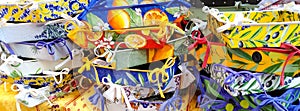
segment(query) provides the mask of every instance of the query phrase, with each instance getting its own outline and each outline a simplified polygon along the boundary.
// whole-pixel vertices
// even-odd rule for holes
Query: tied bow
[[[99,86],[95,85],[94,86],[95,94],[90,97],[89,96],[89,100],[93,105],[97,105],[100,98],[101,104],[101,111],[104,111],[105,100],[101,92],[100,91]]]
[[[283,86],[284,84],[284,74],[286,66],[289,60],[294,56],[298,54],[299,56],[300,54],[300,49],[299,49],[296,47],[290,44],[286,43],[281,43],[280,49],[276,48],[278,49],[272,48],[256,48],[257,50],[268,51],[283,53],[287,53],[289,54],[285,61],[281,72],[280,79],[280,85]]]
[[[69,68],[65,68],[59,72],[47,71],[43,71],[43,74],[50,75],[52,75],[54,79],[54,81],[57,83],[55,84],[60,84],[61,83],[63,79],[63,75],[68,74],[69,74],[70,70]],[[57,79],[55,76],[56,76],[59,75],[59,82]]]
[[[37,49],[41,49],[45,47],[46,49],[47,47],[48,52],[50,55],[54,55],[55,51],[55,49],[53,49],[53,47],[56,43],[57,46],[63,47],[65,46],[68,51],[68,52],[70,56],[72,60],[73,58],[72,53],[69,47],[67,46],[66,41],[66,40],[62,38],[57,38],[59,39],[56,39],[50,42],[40,41],[38,41],[35,45]]]
[[[201,31],[197,30],[195,30],[194,32],[193,30],[191,37],[192,35],[192,39],[196,40],[195,41],[193,44],[188,47],[188,50],[192,50],[194,48],[198,46],[196,45],[203,44],[207,44],[207,47],[206,52],[204,58],[203,65],[202,63],[202,68],[205,68],[207,65],[208,57],[209,59],[210,49],[211,47],[209,42],[207,41],[206,37],[201,38]],[[195,37],[197,33],[199,34],[197,35],[199,36]]]
[[[114,102],[121,102],[122,99],[124,99],[125,103],[126,104],[128,109],[130,110],[128,111],[133,111],[132,107],[131,106],[125,91],[123,87],[117,84],[114,84],[111,80],[106,77],[104,77],[103,79],[102,77],[102,82],[104,85],[108,85],[109,87],[109,89],[103,93],[103,96],[107,99]]]
[[[13,67],[17,67],[23,63],[23,60],[18,58],[18,56],[16,55],[11,55],[7,58],[6,59],[6,55],[1,55],[1,60],[5,61],[4,62],[3,64],[5,65],[9,65]]]
[[[271,104],[275,107],[277,111],[288,111],[286,107],[281,104],[284,103],[291,104],[293,102],[292,99],[286,100],[284,98],[280,97],[272,97],[269,95],[265,94],[261,94],[259,95],[254,98],[254,102],[259,105],[256,107],[256,109],[260,109],[260,108],[269,104]],[[261,100],[260,104],[258,104],[258,101],[256,100]]]
[[[281,48],[288,49],[290,49],[290,53],[291,52],[286,59],[286,62],[285,60],[284,65],[281,73],[280,80],[280,85],[283,86],[284,84],[284,74],[286,66],[288,62],[293,56],[297,54],[300,55],[300,49],[299,49],[296,47],[290,44],[282,43],[281,46]]]
[[[159,111],[164,111],[168,108],[169,111],[173,111],[170,109],[176,110],[174,109],[180,110],[180,109],[182,105],[182,101],[183,101],[181,97],[178,95],[179,91],[177,90],[176,90],[172,98],[169,99],[163,103],[160,107]]]
[[[80,74],[84,72],[86,69],[86,71],[90,71],[91,67],[94,69],[95,74],[96,78],[96,82],[97,84],[101,84],[100,80],[99,79],[98,71],[96,69],[94,63],[93,65],[93,61],[94,61],[98,58],[95,58],[90,61],[88,57],[84,57],[83,59],[82,57],[82,61],[86,63],[85,64],[81,66],[78,70],[78,74],[79,72]]]
[[[184,0],[173,0],[171,1],[164,7],[168,8],[172,6],[170,5],[177,4],[181,4],[188,8],[192,7],[190,6],[192,5]]]
[[[53,104],[52,103],[45,94],[44,90],[45,91],[46,89],[46,92],[48,88],[49,90],[49,86],[38,89],[34,89],[29,87],[30,86],[25,86],[21,84],[14,84],[11,86],[11,90],[15,92],[22,92],[24,94],[28,94],[32,96],[34,98],[41,98],[41,97],[45,99],[49,104],[51,106],[55,105]],[[16,100],[16,107],[17,111],[21,111],[20,102],[19,104],[18,100]],[[44,92],[41,92],[42,91]]]
[[[156,68],[150,72],[149,76],[148,77],[148,78],[151,83],[155,83],[156,81],[159,91],[159,92],[162,98],[165,98],[163,91],[161,87],[162,87],[159,79],[160,79],[160,75],[162,80],[161,81],[164,83],[168,81],[169,80],[169,76],[167,72],[165,70],[171,67],[175,64],[175,61],[176,57],[171,57],[169,58],[168,58],[166,62],[162,67],[163,68]],[[153,75],[155,74],[155,79],[153,79]]]

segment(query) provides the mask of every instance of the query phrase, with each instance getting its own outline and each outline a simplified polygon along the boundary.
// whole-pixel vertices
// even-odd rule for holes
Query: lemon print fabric
[[[174,17],[174,14],[180,10],[179,6],[182,4],[172,4],[168,7],[164,7],[172,0],[156,0],[156,2],[154,2],[154,0],[122,0],[101,0],[96,3],[94,3],[90,5],[91,9],[85,11],[87,11],[88,12],[84,12],[77,18],[80,20],[86,21],[96,19],[99,19],[104,22],[100,24],[103,24],[101,25],[107,24],[107,29],[112,30],[117,30],[116,32],[120,33],[120,34],[124,33],[123,29],[127,29],[129,28],[146,26],[161,25],[159,24],[166,21],[170,22],[174,21],[177,17]],[[96,15],[91,18],[88,15],[91,14]],[[92,26],[93,28],[94,24],[90,21],[89,22]]]
[[[295,23],[299,20],[300,14],[296,12],[282,11],[262,11],[258,12],[252,11],[248,11],[244,12],[223,12],[218,14],[225,15],[221,19],[225,21],[228,17],[227,22],[231,22],[234,23],[236,19],[242,15],[242,18],[237,19],[240,20],[246,25],[235,26],[222,30],[222,32],[216,32],[217,28],[226,25],[222,22],[217,20],[216,16],[209,15],[208,22],[209,20],[209,27],[211,31],[223,40],[229,47],[234,48],[245,48],[268,47],[280,47],[281,43],[290,43],[295,46],[300,46],[300,32],[299,23]],[[251,22],[248,21],[251,20]]]
[[[90,2],[90,0],[63,0],[51,1],[47,2],[47,0],[36,0],[33,2],[39,5],[36,7],[31,6],[33,5],[27,5],[29,4],[33,4],[29,2],[24,5],[1,5],[0,8],[0,17],[12,22],[45,22],[60,18],[61,18],[61,14],[64,14],[72,16],[81,13],[86,5],[87,7]],[[9,4],[13,4],[15,3],[11,3]]]

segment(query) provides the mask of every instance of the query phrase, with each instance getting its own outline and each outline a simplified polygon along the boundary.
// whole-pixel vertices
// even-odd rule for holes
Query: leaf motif
[[[300,58],[297,59],[299,60],[294,61],[292,64],[300,65]]]
[[[249,70],[254,71],[258,68],[258,64],[255,65],[255,66],[249,69]]]
[[[135,77],[131,74],[127,72],[126,73],[127,77],[133,82],[136,84],[138,84],[138,82]]]
[[[215,91],[213,87],[212,89],[210,82],[206,80],[204,80],[204,81],[207,91],[210,91],[213,96],[214,94],[214,96],[219,98],[224,99],[216,90]]]
[[[127,86],[128,84],[128,83],[127,79],[124,79],[124,85]]]
[[[112,80],[110,73],[109,75],[108,73],[107,78],[110,80]]]
[[[299,25],[298,23],[296,27],[296,28],[293,29],[293,30],[287,38],[286,40],[289,40],[290,38],[290,37],[294,36],[296,30],[298,29]]]
[[[262,25],[252,36],[250,39],[250,40],[258,36],[262,30]]]
[[[115,84],[119,84],[120,85],[123,79],[122,78],[118,79],[115,83]]]
[[[280,27],[280,25],[276,25],[270,29],[272,31]]]
[[[35,73],[36,74],[42,73],[41,72],[42,68],[38,68]]]
[[[98,26],[98,24],[104,24],[104,22],[97,16],[92,13],[88,13],[87,16],[87,22],[92,26]]]
[[[232,59],[232,55],[231,51],[227,50],[227,52],[230,58]]]
[[[249,106],[252,106],[250,107],[255,108],[257,106],[254,104],[253,103],[248,96],[243,96],[243,97],[247,102],[248,100]]]
[[[135,11],[132,9],[128,8],[124,10],[128,13],[128,14],[130,17],[130,25],[131,27],[135,27],[142,26],[142,16],[137,15]]]
[[[257,47],[255,43],[251,40],[249,42],[251,43],[251,47]]]
[[[236,60],[232,60],[233,63],[244,64],[245,65],[249,63],[247,63],[242,61]]]
[[[144,79],[142,75],[143,74],[138,73],[139,80],[142,86],[144,86]]]
[[[293,43],[297,42],[297,40],[298,42],[300,37],[295,37],[289,42]]]
[[[255,40],[258,42],[263,44],[267,44],[267,42],[262,40]]]
[[[240,38],[243,38],[248,36],[251,32],[251,30],[248,31],[242,34]]]
[[[271,73],[275,72],[279,67],[280,69],[280,66],[284,63],[282,62],[280,63],[278,63],[271,66],[263,70],[263,72],[267,73]]]
[[[10,74],[11,77],[14,78],[20,77],[16,70],[13,70]]]
[[[251,56],[240,49],[229,49],[227,50],[231,52],[231,53],[236,55],[242,58],[246,59],[250,61],[252,61],[252,57]]]

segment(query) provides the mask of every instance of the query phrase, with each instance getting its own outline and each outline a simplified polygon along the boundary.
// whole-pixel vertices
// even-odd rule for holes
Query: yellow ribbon
[[[90,69],[91,66],[94,70],[97,84],[101,84],[100,80],[99,79],[98,73],[94,64],[93,65],[93,61],[97,59],[98,58],[95,58],[90,61],[88,58],[89,57],[85,57],[81,60],[86,63],[78,69],[78,73],[80,73],[80,75],[83,71],[87,70],[85,71],[90,71],[91,67]]]
[[[162,67],[163,68],[156,68],[150,72],[149,76],[148,77],[148,78],[151,83],[155,83],[156,82],[158,86],[159,92],[162,98],[165,98],[163,91],[161,87],[161,84],[159,80],[160,74],[162,77],[161,76],[162,80],[162,83],[164,83],[168,81],[169,80],[169,76],[167,72],[165,70],[171,67],[175,64],[175,61],[176,57],[172,57],[168,58],[166,62]],[[155,74],[155,79],[153,79],[153,75]]]
[[[81,26],[79,26],[76,22],[72,21],[67,21],[65,24],[64,29],[68,32],[67,36],[70,38],[76,37],[75,36],[76,34],[80,32],[84,34],[86,38],[90,41],[98,41],[96,40],[100,39],[101,36],[98,36],[97,38],[96,34],[92,31],[92,28],[87,22],[83,21],[81,22],[85,25]],[[69,26],[73,26],[75,28],[71,29],[68,29]],[[95,37],[96,35],[96,38],[93,37]]]
[[[158,35],[157,33],[158,38],[165,35],[167,32],[166,30],[167,26],[177,29],[178,32],[182,34],[185,34],[185,30],[184,32],[181,28],[178,27],[174,24],[169,23],[170,22],[166,21],[162,22],[159,26],[149,26],[137,28],[121,29],[111,30],[107,30],[112,32],[125,31],[130,31],[145,30],[159,30]]]

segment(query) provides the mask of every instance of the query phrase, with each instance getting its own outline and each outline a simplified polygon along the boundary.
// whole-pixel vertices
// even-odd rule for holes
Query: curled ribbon
[[[293,56],[297,54],[300,55],[300,49],[299,49],[296,47],[290,44],[283,43],[282,45],[281,43],[281,48],[287,49],[291,49],[291,52],[286,59],[285,63],[284,61],[284,66],[283,66],[280,78],[280,85],[283,86],[284,84],[284,73],[286,66],[288,62]]]
[[[94,105],[97,105],[100,98],[101,104],[101,111],[104,111],[105,100],[104,97],[100,91],[99,86],[95,85],[94,86],[95,94],[88,98],[90,102]]]
[[[171,97],[173,98],[171,98],[166,101],[160,106],[159,111],[165,111],[167,108],[171,111],[171,107],[173,110],[180,110],[180,109],[182,105],[182,101],[183,101],[181,97],[178,95],[179,91],[177,90],[176,90],[173,96]]]
[[[90,71],[91,70],[91,66],[92,67],[95,73],[96,78],[96,82],[97,84],[101,84],[100,80],[99,79],[98,71],[96,69],[95,64],[94,66],[93,61],[94,61],[98,58],[95,58],[90,61],[88,58],[89,57],[85,57],[81,59],[83,60],[81,61],[85,62],[85,64],[81,66],[78,70],[78,74],[79,72],[80,74],[84,72],[86,69],[86,71]]]
[[[201,38],[201,31],[197,30],[194,30],[192,33],[192,39],[196,40],[195,41],[193,44],[188,47],[188,50],[191,50],[196,47],[200,44],[207,44],[207,48],[206,51],[202,65],[202,68],[205,68],[207,66],[207,62],[209,57],[210,51],[210,47],[211,49],[210,43],[206,38],[206,37]],[[199,36],[195,37],[197,33],[199,34],[197,35]]]
[[[62,82],[63,78],[63,74],[69,74],[70,70],[69,68],[64,68],[63,70],[59,72],[47,71],[43,71],[43,74],[50,75],[55,79],[53,80],[57,83],[55,84],[60,84]],[[57,76],[57,75],[61,76],[59,78],[59,82],[55,76]]]
[[[48,52],[50,55],[54,55],[55,51],[55,49],[53,49],[53,46],[56,45],[62,47],[64,47],[65,46],[68,51],[68,52],[72,60],[73,58],[72,53],[69,47],[67,46],[66,41],[66,40],[62,38],[57,38],[59,39],[56,39],[50,42],[40,41],[39,40],[36,44],[35,42],[35,47],[38,49],[47,48]]]
[[[52,102],[48,99],[48,97],[42,92],[41,94],[41,90],[49,88],[49,86],[41,88],[42,89],[38,89],[26,88],[27,87],[21,84],[14,84],[11,86],[11,90],[15,92],[22,92],[26,94],[30,94],[33,98],[36,97],[42,96],[45,100],[46,99],[50,106],[53,106]],[[16,107],[17,111],[21,111],[21,108],[19,103],[17,99],[16,102]],[[18,89],[15,89],[16,88]]]
[[[296,47],[290,44],[286,43],[282,43],[280,47],[281,48],[283,49],[267,48],[256,48],[257,50],[268,51],[283,53],[287,53],[289,54],[285,61],[281,72],[280,79],[280,85],[283,86],[284,84],[284,74],[286,66],[288,62],[292,57],[296,55],[300,55],[300,49],[299,49]]]
[[[243,14],[239,12],[240,13],[236,13],[235,17],[233,22],[230,21],[224,14],[220,13],[218,9],[210,8],[206,6],[202,8],[203,12],[207,13],[211,15],[217,19],[217,21],[222,22],[226,25],[224,25],[222,26],[217,28],[216,31],[219,32],[219,33],[224,31],[232,27],[237,26],[242,26],[244,21],[245,22],[256,23],[256,22],[250,19],[246,18],[245,19]],[[223,20],[224,19],[226,20]]]
[[[165,98],[162,88],[161,88],[160,77],[160,75],[162,80],[161,81],[164,83],[168,81],[169,80],[169,76],[167,72],[165,70],[171,67],[175,64],[175,61],[176,57],[171,57],[169,58],[168,58],[166,62],[162,67],[163,68],[156,68],[150,72],[149,76],[148,77],[148,78],[151,83],[155,83],[156,81],[159,91],[159,92],[162,98]],[[155,79],[153,79],[153,75],[155,74]]]
[[[259,95],[254,98],[254,102],[259,105],[256,107],[256,109],[260,109],[260,108],[269,104],[271,104],[275,107],[277,111],[288,111],[286,107],[281,104],[284,103],[290,104],[294,101],[290,101],[293,99],[289,99],[288,101],[281,97],[272,97],[266,94],[261,94]],[[257,102],[258,99],[261,100],[260,104],[258,104],[258,100]]]
[[[118,49],[122,43],[123,45],[124,43],[125,42],[122,42],[118,43],[113,52],[110,48],[105,47],[104,50],[106,51],[104,53],[100,55],[98,54],[99,50],[101,47],[99,44],[98,46],[94,48],[94,54],[98,57],[103,57],[108,56],[106,57],[106,61],[108,64],[112,63],[112,62],[114,59]]]
[[[128,109],[130,110],[128,111],[133,111],[132,107],[131,106],[125,91],[123,87],[120,85],[114,84],[111,80],[106,77],[104,77],[103,79],[102,77],[102,82],[105,86],[106,85],[110,86],[108,90],[103,93],[103,96],[107,99],[111,101],[116,101],[114,100],[121,101],[121,99],[124,99],[125,103],[126,104]]]

